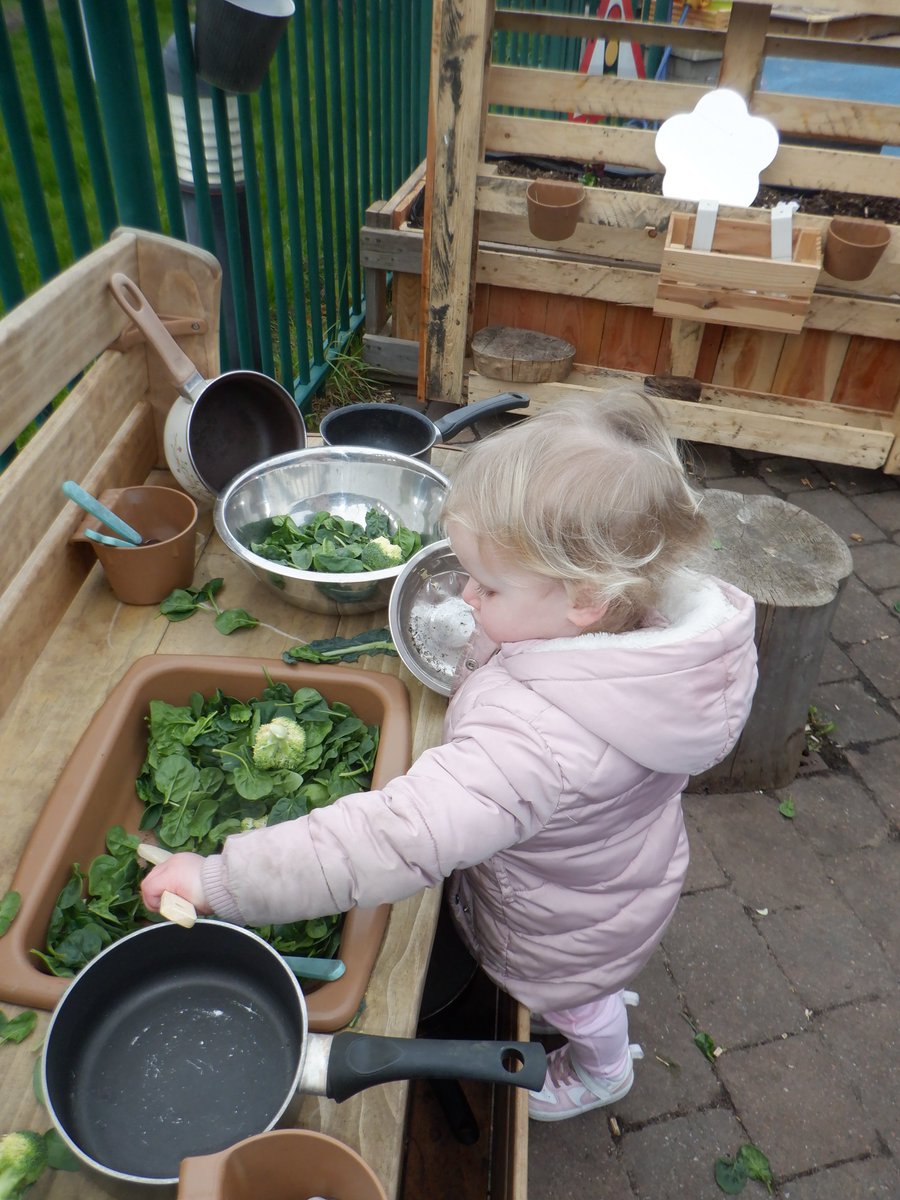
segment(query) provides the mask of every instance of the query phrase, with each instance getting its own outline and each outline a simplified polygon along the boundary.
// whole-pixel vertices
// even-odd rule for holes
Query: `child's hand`
[[[203,857],[193,853],[177,853],[166,861],[152,868],[141,882],[141,890],[144,903],[148,910],[158,913],[163,891],[169,891],[191,902],[199,913],[211,913],[212,909],[207,903],[201,880]]]

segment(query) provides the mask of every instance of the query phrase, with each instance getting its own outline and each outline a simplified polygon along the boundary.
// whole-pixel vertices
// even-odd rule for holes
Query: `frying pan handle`
[[[198,371],[194,363],[185,355],[136,284],[127,275],[116,271],[111,277],[109,285],[115,299],[160,356],[178,389],[190,399],[194,399],[206,382]]]
[[[328,1063],[325,1095],[337,1101],[342,1101],[373,1085],[401,1080],[418,1079],[467,1079],[540,1090],[546,1074],[546,1052],[537,1042],[514,1042],[392,1038],[345,1032],[333,1036]]]
[[[463,429],[470,426],[483,417],[517,408],[529,407],[530,397],[520,392],[505,392],[495,396],[462,406],[457,410],[446,415],[435,422],[441,440],[446,441]]]

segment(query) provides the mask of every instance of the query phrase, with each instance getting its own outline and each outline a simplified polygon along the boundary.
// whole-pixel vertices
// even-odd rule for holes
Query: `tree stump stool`
[[[700,556],[699,569],[731,583],[748,593],[755,601],[759,680],[748,722],[731,754],[721,763],[691,780],[689,790],[729,792],[778,788],[790,784],[797,772],[805,746],[805,727],[827,637],[845,580],[852,571],[852,558],[846,543],[824,522],[796,506],[773,497],[710,489],[705,491],[702,510],[710,525],[710,543]]]

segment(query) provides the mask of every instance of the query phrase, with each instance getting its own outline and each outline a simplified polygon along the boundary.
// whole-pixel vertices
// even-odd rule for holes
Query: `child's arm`
[[[220,854],[202,861],[203,901],[224,918],[254,925],[288,922],[402,899],[437,883],[456,869],[473,865],[531,836],[544,824],[557,805],[563,785],[555,760],[528,723],[505,710],[497,709],[460,722],[453,742],[425,752],[407,774],[378,791],[347,796],[298,820],[230,837]],[[152,871],[144,880],[144,896],[154,900],[158,886]]]

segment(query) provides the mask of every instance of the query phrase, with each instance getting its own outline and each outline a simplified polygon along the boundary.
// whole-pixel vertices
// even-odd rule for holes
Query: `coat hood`
[[[654,625],[622,634],[592,633],[573,638],[503,644],[497,654],[509,675],[558,708],[577,723],[651,771],[696,775],[726,757],[748,716],[756,679],[756,654],[753,639],[755,608],[752,598],[724,581],[687,574],[672,583]]]

